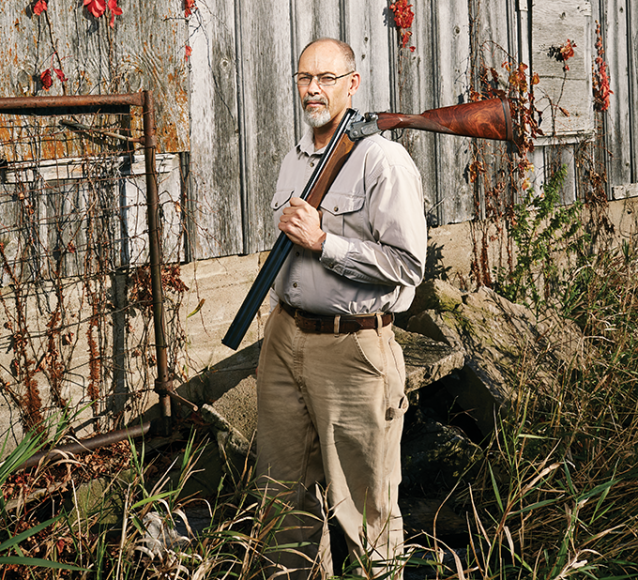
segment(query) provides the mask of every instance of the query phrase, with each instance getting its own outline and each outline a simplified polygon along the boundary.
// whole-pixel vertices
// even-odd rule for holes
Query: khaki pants
[[[295,509],[311,515],[289,515],[273,541],[278,545],[308,542],[294,552],[283,550],[272,555],[280,570],[287,567],[288,571],[280,574],[273,568],[272,576],[299,580],[313,577],[319,568],[323,577],[331,573],[331,560],[320,485],[325,489],[331,517],[335,517],[344,531],[351,562],[387,561],[401,554],[403,538],[402,520],[398,505],[398,486],[401,480],[400,441],[407,402],[404,392],[405,372],[402,350],[395,341],[391,325],[379,330],[366,330],[344,335],[304,333],[297,328],[292,317],[278,307],[269,315],[259,362],[257,385],[258,393],[257,469],[263,485]]]

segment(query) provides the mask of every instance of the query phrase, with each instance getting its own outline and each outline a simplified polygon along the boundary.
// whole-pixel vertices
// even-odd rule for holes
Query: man
[[[325,490],[329,510],[344,531],[351,562],[365,568],[371,560],[379,564],[401,554],[403,531],[397,498],[400,479],[400,440],[407,401],[404,394],[404,360],[392,330],[393,313],[408,309],[425,271],[426,233],[420,174],[403,147],[378,135],[359,141],[317,210],[298,197],[361,83],[351,47],[334,39],[321,39],[308,45],[301,54],[295,78],[309,131],[283,161],[272,205],[279,228],[296,244],[275,282],[272,295],[275,305],[267,321],[258,372],[258,473],[268,482],[271,492],[287,500],[296,509],[316,517],[288,519],[276,537],[278,545],[300,543],[298,550],[283,549],[274,559],[287,572],[277,577],[300,579],[311,578],[318,565],[324,577],[332,572],[321,490]]]

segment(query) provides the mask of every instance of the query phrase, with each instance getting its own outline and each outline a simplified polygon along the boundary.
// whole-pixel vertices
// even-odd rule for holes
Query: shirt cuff
[[[340,237],[333,234],[327,233],[323,245],[322,252],[320,258],[321,263],[328,269],[338,272],[344,268],[340,265],[344,264],[349,248],[349,244],[348,240]]]

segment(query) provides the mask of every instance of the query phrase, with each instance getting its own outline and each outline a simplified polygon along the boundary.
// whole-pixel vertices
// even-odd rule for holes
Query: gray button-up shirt
[[[275,281],[270,303],[282,300],[295,307],[319,314],[362,314],[380,312],[399,312],[407,310],[414,297],[415,288],[423,278],[426,258],[426,227],[421,180],[418,170],[406,150],[399,144],[375,135],[359,141],[321,203],[322,228],[327,234],[321,256],[295,245]],[[290,198],[300,196],[323,151],[315,151],[312,132],[308,131],[296,147],[287,154],[282,165],[272,206],[276,226]]]

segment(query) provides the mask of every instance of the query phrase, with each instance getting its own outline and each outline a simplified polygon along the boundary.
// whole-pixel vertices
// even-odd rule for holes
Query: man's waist
[[[293,307],[281,300],[279,303],[283,311],[293,318],[298,328],[305,332],[312,333],[324,333],[345,334],[357,332],[360,330],[381,328],[386,326],[394,321],[394,313],[388,313],[364,314],[356,315],[323,315],[317,314]]]

